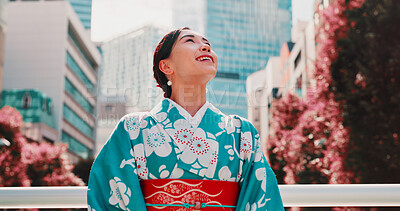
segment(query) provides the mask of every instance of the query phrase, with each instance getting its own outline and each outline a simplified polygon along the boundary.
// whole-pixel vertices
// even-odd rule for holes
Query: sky
[[[121,34],[126,33],[146,24],[153,24],[157,26],[172,26],[172,17],[170,5],[170,0],[93,0],[92,5],[92,27],[91,36],[92,40],[97,42],[101,41],[105,41]],[[294,25],[298,20],[307,21],[312,20],[313,10],[313,4],[314,0],[292,0],[292,13],[293,11],[292,19]]]

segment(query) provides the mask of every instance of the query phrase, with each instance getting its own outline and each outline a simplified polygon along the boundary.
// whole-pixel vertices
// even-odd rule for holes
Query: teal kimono
[[[247,120],[237,116],[226,116],[208,102],[201,108],[202,113],[197,124],[193,124],[179,106],[169,99],[164,99],[151,112],[129,114],[123,117],[106,143],[93,164],[90,174],[87,197],[89,210],[147,210],[139,181],[151,179],[189,179],[234,181],[239,183],[240,189],[236,210],[266,210],[277,211],[284,210],[276,179],[274,174],[262,153],[259,135],[253,125]]]

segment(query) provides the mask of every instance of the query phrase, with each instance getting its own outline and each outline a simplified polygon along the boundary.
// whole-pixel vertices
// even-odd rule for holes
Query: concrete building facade
[[[277,98],[277,94],[279,89],[280,82],[282,75],[281,70],[282,66],[281,57],[270,57],[267,64],[266,68],[252,74],[248,76],[246,83],[247,87],[247,96],[249,101],[248,114],[248,118],[253,124],[259,132],[262,145],[265,146],[265,142],[267,139],[269,131],[269,121],[271,117],[269,110],[271,106],[271,102]],[[265,148],[263,147],[263,151],[265,154]]]
[[[96,140],[96,144],[94,156],[97,156],[104,144],[105,144],[120,120],[123,116],[127,114],[125,98],[123,97],[109,96],[100,96],[98,99],[98,110],[97,123]]]
[[[83,25],[87,31],[90,31],[91,27],[91,23],[92,5],[92,0],[67,0],[71,5],[81,21]]]
[[[172,0],[172,18],[173,28],[189,27],[193,30],[201,34],[205,34],[206,24],[206,8],[207,0],[189,0],[191,1],[183,0]]]
[[[249,102],[249,106],[248,110],[249,116],[249,120],[257,127],[264,147],[270,132],[270,123],[271,115],[269,110],[273,100],[278,99],[289,92],[296,94],[301,98],[305,97],[311,82],[310,77],[314,68],[315,54],[315,35],[313,22],[301,22],[292,28],[292,42],[287,42],[282,45],[279,57],[271,57],[268,61],[266,68],[249,76],[247,80],[247,91]]]
[[[6,21],[7,11],[6,7],[8,2],[8,0],[0,0],[0,93],[2,89],[2,84],[4,60],[4,46],[6,31]]]
[[[8,14],[7,35],[5,49],[4,78],[4,89],[37,89],[51,98],[54,106],[55,126],[59,134],[58,140],[76,147],[70,148],[71,158],[87,158],[94,147],[96,119],[96,95],[98,68],[101,58],[96,46],[92,43],[79,18],[68,2],[64,1],[20,1],[8,3]]]
[[[91,26],[91,22],[92,4],[92,0],[65,0],[65,1],[69,2],[81,21],[86,30],[90,32]],[[9,0],[14,2],[17,1],[61,1],[59,0]]]
[[[153,56],[156,46],[163,36],[168,31],[149,25],[116,37],[103,43],[101,49],[102,49],[103,63],[101,68],[100,85],[101,95],[108,96],[113,96],[124,97],[126,100],[127,112],[148,111],[154,107],[162,98],[162,90],[156,86],[156,82],[153,76]]]
[[[283,76],[280,83],[279,87],[280,87],[278,95],[282,96],[288,92],[296,93],[300,97],[306,96],[307,89],[310,84],[310,77],[314,69],[314,65],[316,54],[315,34],[313,22],[299,22],[292,30],[293,43],[295,43],[292,49],[291,49],[287,58],[282,57],[282,61],[284,62],[284,67],[285,67],[282,71]]]

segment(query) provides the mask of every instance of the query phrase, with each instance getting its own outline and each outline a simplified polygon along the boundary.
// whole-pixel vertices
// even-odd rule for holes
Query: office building
[[[252,73],[264,69],[270,56],[279,56],[280,47],[286,42],[290,40],[291,19],[291,0],[217,0],[208,0],[206,7],[206,34],[219,58],[218,72],[215,79],[210,82],[208,88],[208,100],[226,114],[237,114],[246,118],[247,116],[246,77]]]
[[[292,34],[294,46],[290,49],[284,46],[283,46],[282,50],[286,56],[281,56],[282,60],[284,63],[284,69],[282,69],[282,78],[279,87],[280,87],[278,95],[283,96],[287,92],[296,93],[300,97],[305,97],[308,88],[310,84],[310,79],[313,73],[314,67],[314,63],[316,56],[316,48],[315,39],[314,22],[301,22],[294,26],[292,30]]]
[[[6,15],[7,13],[6,6],[8,2],[8,0],[0,0],[0,93],[2,89],[3,67],[4,65],[4,44],[6,32]]]
[[[263,152],[266,153],[265,145],[269,132],[269,121],[271,117],[269,110],[271,106],[272,101],[278,98],[278,92],[282,75],[281,69],[283,68],[283,64],[280,57],[270,57],[267,64],[265,68],[248,76],[246,83],[247,89],[247,94],[249,102],[248,111],[248,117],[249,121],[253,123],[260,135],[260,139],[262,143],[263,148]],[[287,44],[283,45],[287,47]]]
[[[83,25],[88,32],[90,32],[91,26],[91,20],[92,4],[92,0],[64,0],[68,2],[69,2],[74,10],[78,16]],[[62,0],[9,0],[12,1],[64,1]]]
[[[127,114],[125,98],[124,97],[110,96],[98,96],[98,110],[97,121],[96,140],[96,144],[94,156],[96,157],[110,136],[117,125],[120,119]]]
[[[156,82],[153,76],[153,56],[156,46],[167,30],[160,29],[156,27],[148,25],[128,33],[116,37],[103,43],[102,48],[103,63],[101,69],[100,83],[101,85],[101,94],[105,96],[111,96],[126,97],[127,112],[144,111],[148,111],[156,105],[162,99],[162,90],[156,86]]]
[[[207,0],[189,0],[191,1],[183,0],[172,0],[172,18],[173,28],[188,27],[197,32],[201,34],[205,34],[206,24],[206,6]]]
[[[247,91],[249,98],[249,106],[248,111],[249,115],[249,119],[257,128],[264,146],[270,132],[270,127],[269,123],[271,118],[270,109],[272,101],[281,97],[290,92],[301,98],[305,97],[311,82],[311,75],[313,74],[315,57],[315,35],[313,22],[300,22],[292,28],[292,42],[287,42],[282,45],[279,57],[271,57],[268,61],[266,68],[249,76],[247,82]]]
[[[22,134],[30,141],[55,143],[58,139],[58,132],[55,126],[55,118],[53,110],[53,106],[51,98],[50,98],[43,93],[38,90],[30,89],[14,89],[10,90],[3,90],[1,93],[0,109],[5,106],[9,106],[17,109],[23,118]]]
[[[52,110],[55,120],[55,127],[59,135],[57,140],[69,144],[69,150],[72,160],[76,161],[80,158],[87,158],[94,147],[96,118],[96,95],[98,68],[101,57],[95,45],[91,42],[90,38],[76,13],[68,2],[64,1],[18,1],[8,3],[7,38],[5,48],[4,71],[4,78],[3,83],[4,89],[36,89],[52,99],[54,109]]]
[[[265,108],[266,106],[265,98],[263,98],[263,94],[265,91],[265,87],[267,87],[266,82],[267,77],[266,76],[266,68],[261,70],[253,73],[248,76],[246,82],[246,88],[248,104],[248,120],[250,120],[258,131],[260,132],[260,115],[261,110]],[[270,61],[272,58],[271,56]]]
[[[66,0],[69,2],[81,21],[84,27],[89,31],[90,31],[91,27],[91,22],[92,4],[92,0]]]

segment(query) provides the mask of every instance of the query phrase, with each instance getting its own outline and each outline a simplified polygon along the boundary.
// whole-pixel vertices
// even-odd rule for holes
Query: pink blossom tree
[[[311,79],[313,85],[310,86],[305,100],[297,99],[290,93],[273,103],[271,111],[273,117],[271,121],[272,128],[268,147],[276,162],[280,163],[284,162],[286,166],[281,166],[286,175],[284,179],[285,183],[291,184],[298,183],[353,183],[358,181],[353,172],[344,164],[347,157],[349,143],[349,128],[343,126],[343,110],[340,103],[336,100],[332,85],[331,66],[332,62],[337,58],[338,53],[337,40],[346,36],[348,29],[346,11],[361,7],[363,0],[344,1],[346,0],[336,0],[331,2],[329,7],[319,12],[322,24],[317,30],[318,55],[315,64],[315,70]],[[293,101],[302,102],[303,106],[299,106]]]
[[[63,144],[58,145],[54,145],[45,142],[37,143],[36,142],[30,143],[24,138],[20,131],[23,124],[22,117],[17,110],[11,107],[5,106],[0,111],[0,137],[9,140],[12,146],[2,146],[0,149],[0,186],[41,186],[84,185],[82,180],[72,173],[73,166],[66,156],[67,147]]]
[[[20,127],[21,129],[23,123],[21,115],[13,108],[6,106],[0,110],[0,137],[4,138],[10,142],[12,146],[4,146],[0,147],[0,186],[30,186],[31,182],[30,178],[27,174],[27,168],[25,156],[21,153],[24,147],[27,143],[20,132]]]

